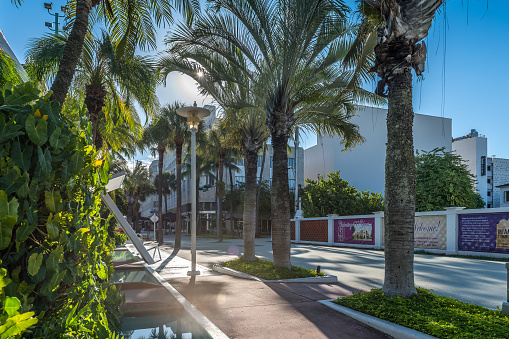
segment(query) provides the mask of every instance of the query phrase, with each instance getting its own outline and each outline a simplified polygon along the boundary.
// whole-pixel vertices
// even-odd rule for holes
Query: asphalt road
[[[431,289],[436,293],[491,308],[501,307],[502,303],[506,299],[507,287],[507,271],[503,262],[429,255],[415,255],[415,286]],[[315,269],[319,264],[323,272],[338,276],[338,281],[353,288],[364,290],[382,286],[384,277],[384,251],[333,247],[292,244],[292,265]],[[197,259],[199,264],[210,267],[214,264],[230,260],[243,253],[242,239],[226,239],[221,244],[212,238],[198,238],[197,245]],[[272,245],[269,238],[256,239],[256,256],[265,259],[272,259]],[[183,249],[177,255],[190,260],[190,238],[185,236],[182,244]],[[165,242],[173,244],[173,236],[166,236]]]

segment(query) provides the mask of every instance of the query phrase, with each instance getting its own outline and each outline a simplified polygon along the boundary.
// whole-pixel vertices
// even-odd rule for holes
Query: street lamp
[[[196,100],[192,107],[183,107],[176,110],[177,114],[187,118],[188,123],[191,134],[191,195],[192,199],[191,204],[191,248],[191,271],[186,272],[190,276],[195,276],[200,274],[200,272],[196,270],[196,241],[197,215],[196,196],[197,192],[196,185],[196,133],[201,119],[210,115],[210,111],[204,108],[197,107]]]

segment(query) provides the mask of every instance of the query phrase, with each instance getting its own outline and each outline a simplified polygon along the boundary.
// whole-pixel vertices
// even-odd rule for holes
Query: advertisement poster
[[[509,253],[509,213],[488,213],[484,214],[463,214],[459,215],[459,233],[458,246],[459,250],[466,251],[494,252]]]
[[[414,231],[414,248],[433,249],[439,249],[446,250],[446,215],[432,215],[430,216],[421,216],[415,218]]]
[[[355,219],[338,219],[334,220],[334,242],[337,243],[360,244],[373,245],[375,244],[374,239],[374,228],[375,218],[357,218]]]

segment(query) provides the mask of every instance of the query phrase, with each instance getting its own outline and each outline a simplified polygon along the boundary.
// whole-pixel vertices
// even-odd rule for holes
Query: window
[[[214,186],[215,180],[213,176],[212,175],[208,175],[206,178],[206,185],[210,186]]]
[[[487,179],[487,183],[490,184],[491,184],[491,179]]]
[[[258,158],[258,162],[257,166],[260,167],[262,167],[263,157],[264,156],[259,156]]]
[[[487,194],[487,196],[491,196],[491,192],[488,191]]]
[[[289,189],[290,191],[294,191],[295,189],[295,179],[289,179]]]
[[[491,165],[488,165],[487,167],[487,171],[491,171]]]
[[[243,158],[239,159],[239,160],[237,164],[239,166],[244,166],[244,159]]]
[[[270,168],[273,168],[273,156],[271,156],[270,159]]]
[[[244,183],[245,183],[245,177],[243,176],[235,176],[235,184]]]
[[[505,191],[504,194],[504,200],[505,202],[509,202],[509,191]]]
[[[491,208],[492,207],[491,204],[487,204],[487,208]]]
[[[154,208],[159,207],[157,205],[158,201],[153,201],[153,206]]]
[[[294,171],[295,167],[295,158],[288,158],[288,167],[289,169],[293,169]]]

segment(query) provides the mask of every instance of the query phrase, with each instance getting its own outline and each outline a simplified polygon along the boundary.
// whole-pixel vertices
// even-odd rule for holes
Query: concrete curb
[[[172,286],[165,280],[153,269],[145,263],[143,263],[148,272],[153,275],[153,277],[157,279],[159,283],[169,291],[179,302],[193,319],[214,339],[228,339],[228,337],[214,324],[206,317],[193,305],[182,295]]]
[[[328,275],[320,277],[313,277],[301,278],[289,279],[269,280],[263,279],[232,269],[224,267],[218,264],[213,264],[213,270],[220,273],[241,278],[247,279],[254,280],[266,283],[337,283],[338,281],[336,276]]]
[[[409,328],[384,320],[341,306],[332,302],[334,299],[322,300],[318,302],[350,317],[358,321],[398,339],[437,339],[437,337],[431,336]]]

